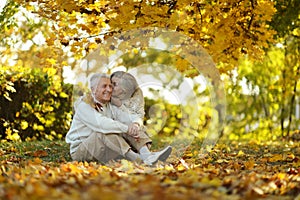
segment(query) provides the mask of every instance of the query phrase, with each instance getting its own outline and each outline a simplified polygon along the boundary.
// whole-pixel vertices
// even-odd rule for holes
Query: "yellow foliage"
[[[6,139],[13,141],[20,141],[21,139],[19,135],[17,130],[13,129],[13,130],[9,127],[5,129],[7,130],[5,132],[6,136]]]
[[[55,65],[56,64],[56,60],[52,58],[51,59],[47,59],[45,60],[51,64],[51,65]]]
[[[21,122],[21,129],[24,130],[28,128],[28,122],[23,120]]]
[[[63,98],[67,98],[68,96],[69,95],[64,92],[60,92],[59,95],[59,96]]]
[[[177,56],[175,65],[177,69],[181,72],[185,71],[190,65],[187,60],[183,59],[179,57],[178,58]]]
[[[67,41],[76,59],[83,58],[85,44],[84,38],[93,43],[94,36],[98,36],[103,34],[105,38],[122,31],[145,27],[159,27],[180,32],[195,40],[205,47],[216,62],[227,63],[221,67],[221,72],[226,72],[234,67],[239,57],[244,54],[248,54],[250,58],[260,58],[263,54],[262,48],[267,46],[272,39],[275,32],[271,30],[267,23],[276,11],[274,6],[274,2],[270,0],[258,0],[254,2],[246,0],[242,1],[233,0],[231,1],[224,0],[216,1],[198,1],[180,0],[173,4],[173,1],[142,1],[138,0],[132,1],[125,0],[119,1],[87,1],[79,0],[74,2],[72,1],[54,0],[52,4],[38,4],[39,9],[36,12],[42,16],[47,16],[58,26],[54,26],[53,34],[47,38],[47,45],[61,47],[55,42],[60,41]],[[17,0],[31,9],[29,3],[23,0]],[[91,44],[89,49],[94,49],[94,44]],[[52,12],[55,8],[59,12]]]

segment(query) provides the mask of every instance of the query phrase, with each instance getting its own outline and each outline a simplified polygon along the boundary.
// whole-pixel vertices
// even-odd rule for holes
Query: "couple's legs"
[[[141,131],[139,140],[135,140],[132,136],[129,135],[124,133],[122,136],[133,149],[137,151],[137,153],[130,148],[125,155],[125,158],[130,159],[128,160],[134,161],[140,158],[143,160],[145,156],[144,152],[150,154],[149,148],[146,145],[152,143],[152,141],[146,133]]]
[[[81,161],[86,160],[84,161],[89,161],[96,160],[105,163],[111,160],[122,157],[133,161],[141,157],[139,154],[132,151],[131,146],[139,151],[142,147],[147,145],[145,144],[151,142],[150,138],[145,134],[141,134],[141,138],[139,141],[135,141],[132,137],[126,134],[112,134],[92,133],[90,136],[82,141],[77,150],[72,156],[72,159]]]
[[[151,144],[151,141],[146,132],[142,131],[140,133],[140,138],[138,142],[132,137],[126,134],[125,136],[124,136],[135,149],[138,150],[140,158],[142,159],[144,163],[148,165],[152,165],[156,163],[158,161],[166,161],[170,154],[171,154],[172,150],[171,146],[168,146],[162,150],[158,152],[151,152],[148,147],[148,144]],[[131,150],[129,150],[129,154],[131,154]]]
[[[82,141],[75,153],[71,155],[71,156],[73,160],[82,161],[98,161],[102,163],[105,163],[116,158],[121,155],[121,151],[115,151],[107,147],[104,142],[108,142],[107,141],[106,137],[102,137],[103,134],[99,133],[92,133],[90,136]],[[127,146],[122,147],[125,149],[126,147]],[[104,141],[102,140],[105,139]],[[127,150],[128,151],[129,147]]]
[[[169,146],[161,151],[153,153],[151,153],[147,145],[152,142],[146,133],[140,133],[140,139],[137,141],[132,137],[127,134],[111,134],[93,133],[81,143],[78,149],[72,157],[74,160],[89,161],[96,160],[105,163],[111,160],[119,158],[125,158],[129,160],[134,161],[141,158],[145,164],[151,165],[155,163],[159,160],[164,161],[168,158],[172,150],[173,149]],[[138,151],[138,153],[134,152],[131,147],[132,147]]]

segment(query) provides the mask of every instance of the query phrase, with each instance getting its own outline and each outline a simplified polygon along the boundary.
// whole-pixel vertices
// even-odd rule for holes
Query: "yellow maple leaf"
[[[280,154],[274,154],[267,160],[270,162],[275,162],[279,161],[283,159],[283,156]]]
[[[253,169],[253,168],[255,164],[254,160],[248,160],[250,161],[246,161],[244,164],[246,169],[250,170]]]
[[[246,154],[241,150],[240,150],[237,155],[238,156],[242,156]]]

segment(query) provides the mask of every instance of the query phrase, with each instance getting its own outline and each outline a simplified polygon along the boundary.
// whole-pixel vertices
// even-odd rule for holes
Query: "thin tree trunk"
[[[270,114],[268,108],[267,108],[265,99],[262,94],[261,96],[260,94],[260,96],[262,100],[262,106],[264,110],[266,118],[269,118],[270,116]],[[272,133],[273,129],[272,125],[268,124],[268,127],[271,133]]]
[[[292,120],[293,110],[296,97],[297,87],[298,79],[296,79],[294,83],[293,95],[292,96],[290,105],[289,120],[288,126],[287,129],[287,137],[289,137],[290,128]],[[297,69],[297,73],[296,77],[298,77],[300,69],[300,67],[299,65]]]
[[[285,68],[282,73],[283,81],[283,86],[282,84],[283,88],[282,93],[281,97],[282,95],[281,106],[281,114],[280,118],[281,124],[281,132],[283,138],[284,136],[284,122],[285,118],[284,115],[285,111],[285,107],[284,100],[285,100],[284,96],[286,91],[285,82],[286,73]]]
[[[266,118],[270,117],[269,116],[269,112],[267,107],[266,106],[265,97],[264,99],[263,94],[260,96],[262,100],[262,105]]]

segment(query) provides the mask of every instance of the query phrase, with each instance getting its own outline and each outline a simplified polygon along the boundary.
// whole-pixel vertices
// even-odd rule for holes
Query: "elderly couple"
[[[122,159],[126,159],[132,161],[136,161],[140,160],[147,165],[152,165],[160,161],[166,161],[173,149],[169,146],[158,152],[151,152],[149,149],[151,144],[151,140],[147,134],[143,125],[144,111],[144,100],[142,92],[138,86],[136,79],[130,74],[122,71],[118,71],[113,73],[110,77],[105,74],[94,74],[90,79],[89,93],[86,94],[78,99],[74,106],[75,112],[71,126],[66,136],[66,142],[70,144],[70,153],[73,160],[82,161],[98,161],[102,163],[106,163],[111,160]]]

